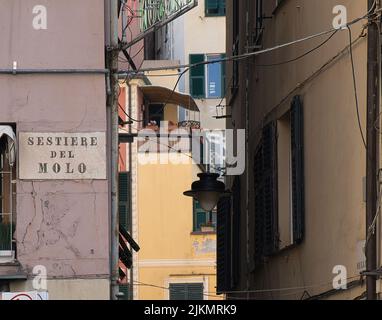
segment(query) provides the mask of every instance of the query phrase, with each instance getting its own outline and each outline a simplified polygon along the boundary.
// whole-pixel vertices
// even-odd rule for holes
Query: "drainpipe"
[[[132,197],[133,193],[132,192],[133,172],[134,168],[133,170],[132,155],[132,143],[128,144],[129,151],[128,149],[129,159],[129,177],[130,181],[129,186],[129,210],[130,208],[129,217],[129,232],[134,238],[133,231],[133,218]],[[130,275],[130,300],[134,300],[134,258],[133,261],[133,265],[131,266]],[[128,88],[129,102],[128,100],[129,106],[129,115],[132,115],[132,90],[130,82],[127,83]],[[132,132],[132,127],[130,123],[128,131],[131,135]]]
[[[372,226],[377,210],[377,198],[378,158],[378,134],[374,124],[378,121],[379,109],[379,95],[378,48],[378,27],[375,21],[371,17],[368,29],[367,87],[367,153],[366,157],[367,167],[367,185],[366,190],[367,194],[366,213],[366,233],[367,237],[366,250],[366,267],[368,272],[375,272],[377,268],[377,238],[375,230],[371,234],[370,226]],[[376,287],[376,276],[369,274],[366,279],[367,300],[377,300]],[[375,0],[368,0],[368,9],[372,10]]]
[[[122,35],[121,42],[123,43],[127,43],[127,37],[126,30],[128,26],[127,22],[126,9],[126,0],[122,0],[122,10],[121,14],[122,24]]]
[[[118,200],[118,161],[119,149],[118,132],[119,128],[118,121],[118,99],[119,93],[118,70],[118,0],[109,0],[110,28],[110,43],[107,54],[107,63],[110,74],[110,86],[111,94],[108,100],[108,107],[110,114],[110,131],[111,151],[110,162],[111,172],[110,176],[111,186],[111,203],[110,226],[110,292],[110,296],[111,300],[117,300],[119,295],[119,286],[118,282],[119,276],[119,223]]]
[[[250,183],[249,170],[250,166],[249,149],[249,135],[250,126],[249,117],[249,89],[250,66],[247,60],[246,73],[245,96],[245,112],[246,118],[245,122],[246,136],[246,174],[246,192],[247,190],[246,199],[246,247],[247,249],[246,254],[247,268],[246,285],[247,291],[250,291],[250,270],[251,266],[250,243],[250,228],[249,221],[250,217],[249,204],[249,200],[251,196],[250,187]],[[249,13],[250,1],[248,0],[246,2],[246,53],[249,53],[249,47],[250,43],[249,38]],[[248,292],[246,297],[249,301],[250,297],[250,293]]]

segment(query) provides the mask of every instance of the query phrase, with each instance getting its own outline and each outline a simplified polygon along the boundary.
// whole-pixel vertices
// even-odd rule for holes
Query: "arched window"
[[[16,144],[15,142],[16,138],[12,127],[8,126],[0,126],[0,262],[8,262],[14,260],[16,248],[14,235],[16,223],[15,208],[15,202],[16,186],[15,182],[16,172]]]

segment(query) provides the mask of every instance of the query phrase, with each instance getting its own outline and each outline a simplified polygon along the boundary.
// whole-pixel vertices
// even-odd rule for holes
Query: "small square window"
[[[206,16],[225,16],[226,12],[226,7],[225,0],[206,0],[205,3],[205,12]]]

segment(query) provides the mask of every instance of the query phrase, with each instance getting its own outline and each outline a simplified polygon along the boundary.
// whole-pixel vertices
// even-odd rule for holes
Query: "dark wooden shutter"
[[[231,289],[234,289],[238,283],[239,279],[240,269],[240,241],[241,235],[240,231],[241,215],[241,198],[240,196],[241,192],[240,177],[235,177],[234,183],[232,189],[233,198],[232,213],[232,250],[231,261],[232,266]]]
[[[278,250],[278,221],[277,198],[277,154],[276,131],[276,123],[273,122],[264,127],[263,132],[263,196],[264,228],[264,255],[270,255]]]
[[[127,230],[129,230],[130,224],[130,220],[131,218],[129,205],[130,191],[130,176],[129,172],[120,172],[119,175],[119,223]]]
[[[192,97],[197,98],[204,98],[205,96],[205,65],[202,65],[204,64],[193,67],[191,67],[190,72],[190,90]],[[200,63],[205,61],[205,55],[203,54],[191,54],[190,57],[190,63],[191,65]]]
[[[254,167],[254,180],[255,202],[255,250],[254,254],[255,266],[256,266],[261,264],[264,251],[264,201],[263,178],[263,169],[262,140],[259,145],[255,154]]]
[[[231,197],[223,197],[219,202],[217,208],[217,290],[218,294],[223,293],[230,290],[231,274],[231,254],[232,256],[231,247],[231,225],[230,220],[231,214]]]
[[[296,96],[293,100],[291,108],[291,123],[292,155],[292,195],[293,217],[293,235],[294,243],[298,244],[302,242],[304,237],[305,213],[304,186],[304,160],[303,137],[304,133],[303,122],[303,108],[300,96]]]

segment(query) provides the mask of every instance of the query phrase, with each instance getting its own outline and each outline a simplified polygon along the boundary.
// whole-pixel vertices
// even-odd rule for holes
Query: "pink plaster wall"
[[[109,272],[108,184],[106,180],[92,181],[23,181],[17,180],[17,226],[16,230],[18,259],[29,272],[36,265],[47,266],[49,278],[106,277]],[[104,0],[0,0],[0,68],[12,68],[12,61],[18,61],[18,68],[104,68]],[[106,110],[105,75],[0,75],[0,123],[16,123],[17,131],[54,132],[69,132],[106,131]],[[34,5],[45,5],[48,10],[48,30],[35,31],[32,26],[32,9]]]

